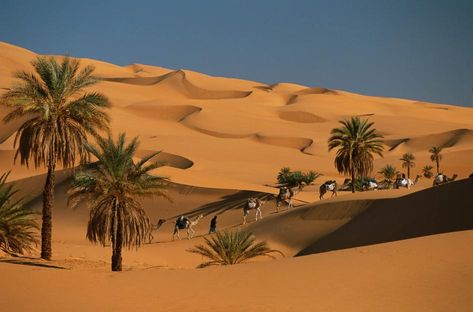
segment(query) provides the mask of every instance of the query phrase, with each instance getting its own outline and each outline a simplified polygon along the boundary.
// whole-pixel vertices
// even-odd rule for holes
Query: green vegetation
[[[206,246],[202,245],[198,245],[187,251],[189,252],[201,255],[211,260],[198,265],[201,268],[213,265],[230,265],[242,263],[257,257],[266,256],[274,259],[275,257],[271,253],[278,253],[283,256],[284,256],[279,250],[270,249],[266,242],[260,242],[256,243],[252,234],[252,233],[239,230],[234,232],[227,231],[223,232],[218,232],[209,238],[205,238]]]
[[[342,127],[332,129],[331,136],[328,141],[328,147],[329,151],[337,148],[337,152],[334,163],[339,173],[347,174],[351,175],[351,180],[356,182],[356,177],[368,176],[373,169],[374,153],[382,157],[384,149],[383,141],[380,139],[384,137],[377,132],[375,128],[372,127],[374,123],[363,120],[357,117],[353,117],[349,120],[340,121]],[[351,190],[355,193],[355,183],[352,183]]]
[[[395,179],[397,174],[399,173],[397,169],[393,166],[389,164],[388,164],[379,171],[377,172],[380,174],[384,177],[385,181],[387,184],[388,188],[392,188],[391,187]]]
[[[440,147],[432,147],[429,151],[431,154],[430,158],[432,162],[436,162],[436,166],[437,174],[440,173],[440,161],[442,158],[441,151],[442,153],[442,148]]]
[[[22,254],[33,250],[33,245],[37,245],[37,236],[36,231],[38,228],[35,218],[35,214],[33,210],[22,203],[22,199],[14,200],[13,198],[16,192],[13,189],[13,185],[7,186],[5,183],[8,176],[8,172],[0,176],[0,250],[10,254]]]
[[[104,110],[110,106],[108,99],[103,94],[92,92],[83,91],[100,80],[92,76],[95,67],[88,66],[79,71],[79,61],[65,56],[60,64],[52,57],[39,57],[31,62],[36,73],[30,73],[23,71],[16,73],[17,83],[0,97],[0,102],[11,107],[12,111],[4,117],[4,122],[8,123],[17,120],[24,120],[16,134],[14,143],[17,149],[15,159],[20,156],[21,164],[28,166],[31,160],[35,167],[45,166],[48,170],[43,195],[43,202],[41,236],[41,258],[48,260],[52,257],[51,239],[52,235],[52,212],[54,199],[55,175],[55,168],[58,163],[66,168],[75,166],[77,157],[84,161],[89,158],[85,146],[89,135],[96,135],[98,130],[108,130],[109,119]]]
[[[277,178],[279,184],[284,184],[291,188],[294,187],[300,187],[309,185],[313,183],[320,175],[320,174],[314,171],[309,171],[305,173],[300,171],[291,171],[291,169],[287,167],[283,167],[279,172]]]
[[[415,157],[412,153],[404,153],[400,159],[402,162],[402,166],[403,168],[407,168],[407,178],[410,179],[410,169],[414,167],[415,167],[415,161],[414,163]]]
[[[164,189],[167,184],[167,178],[148,174],[153,170],[161,166],[156,163],[147,163],[160,152],[151,154],[135,164],[133,159],[139,145],[138,139],[134,138],[129,144],[126,143],[125,134],[120,134],[116,144],[110,136],[106,139],[102,138],[97,138],[98,146],[93,146],[85,143],[85,149],[98,159],[96,167],[91,169],[78,172],[75,176],[70,190],[69,205],[75,206],[82,201],[86,201],[91,210],[87,231],[87,237],[91,242],[100,244],[104,246],[110,241],[112,245],[112,271],[122,271],[122,247],[138,247],[150,239],[152,227],[148,217],[137,198],[156,196],[168,198]]]
[[[427,165],[422,168],[422,173],[424,177],[429,179],[433,177],[433,175],[432,171],[433,167],[429,165]]]

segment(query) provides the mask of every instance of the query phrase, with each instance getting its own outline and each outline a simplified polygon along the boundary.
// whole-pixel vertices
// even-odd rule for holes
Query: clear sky
[[[236,1],[226,0],[151,1],[93,0],[60,1],[52,0],[42,1],[0,0],[0,40],[27,48],[41,54],[59,54],[68,53],[74,56],[98,59],[121,65],[141,63],[177,69],[189,69],[213,75],[249,79],[268,83],[289,82],[346,90],[365,94],[408,98],[473,107],[473,0],[374,0],[326,1],[268,0]]]

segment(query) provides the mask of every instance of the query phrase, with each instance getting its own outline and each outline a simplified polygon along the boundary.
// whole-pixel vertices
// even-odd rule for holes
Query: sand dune
[[[253,91],[223,90],[212,90],[199,87],[195,85],[187,79],[185,70],[177,70],[158,77],[144,77],[122,78],[105,78],[106,81],[131,84],[141,86],[149,86],[161,84],[171,84],[173,88],[184,94],[187,97],[191,99],[209,100],[216,99],[222,99],[243,98],[249,96]]]
[[[188,116],[202,110],[202,108],[197,106],[189,105],[157,105],[154,103],[139,103],[128,106],[127,109],[137,115],[148,118],[153,119],[179,122],[183,120]]]
[[[297,91],[296,94],[298,95],[302,95],[321,94],[325,94],[336,95],[338,94],[336,91],[321,87],[312,87],[310,88],[306,88],[302,90]]]
[[[304,255],[338,249],[356,247],[393,241],[434,234],[473,229],[473,211],[466,199],[473,185],[473,178],[456,182],[436,188],[421,191],[393,200],[378,200],[374,202],[359,216],[341,228],[307,247],[298,254]]]
[[[387,140],[386,143],[389,147],[391,151],[392,150],[402,147],[404,150],[419,151],[424,151],[429,149],[433,146],[444,148],[450,148],[456,146],[464,146],[471,147],[473,144],[473,129],[456,129],[450,131],[434,134],[410,138],[405,138],[394,140]]]
[[[439,105],[404,99],[373,97],[337,90],[286,83],[267,84],[246,80],[211,76],[187,70],[177,70],[141,64],[134,64],[123,67],[85,58],[82,63],[96,66],[96,74],[106,80],[95,87],[111,99],[114,108],[110,111],[113,132],[126,131],[129,136],[139,136],[145,150],[162,150],[191,159],[194,164],[185,175],[166,169],[176,182],[217,187],[221,185],[232,188],[258,189],[261,185],[273,183],[275,174],[280,167],[287,166],[302,170],[315,170],[329,177],[341,179],[333,166],[333,153],[327,153],[326,143],[331,129],[337,126],[340,119],[356,115],[373,120],[379,131],[385,134],[389,150],[385,154],[385,158],[375,162],[375,172],[388,161],[396,165],[400,154],[410,151],[415,153],[420,161],[413,174],[417,173],[423,163],[430,164],[427,151],[433,144],[445,146],[443,167],[464,177],[473,171],[473,167],[455,161],[453,155],[462,152],[462,159],[473,158],[473,144],[470,133],[473,129],[473,113],[471,109],[446,105]],[[17,70],[31,70],[29,63],[37,55],[33,52],[3,43],[0,47],[0,89],[9,87],[13,81],[11,73]],[[0,125],[1,137],[4,141],[2,149],[13,150],[13,140],[7,138],[17,129],[18,124]],[[245,171],[235,166],[235,156],[247,158],[251,149],[251,160],[245,164]],[[268,168],[267,155],[272,155],[273,168]],[[299,157],[303,148],[305,157]]]
[[[373,176],[383,165],[392,164],[401,169],[399,158],[404,152],[414,152],[417,166],[410,173],[414,177],[424,165],[432,164],[428,149],[434,145],[444,147],[441,170],[449,175],[456,173],[463,179],[473,172],[473,109],[404,99],[367,96],[344,91],[286,83],[267,84],[246,80],[211,76],[187,70],[177,70],[142,64],[121,66],[90,59],[82,59],[82,65],[95,65],[97,75],[105,80],[93,88],[107,95],[113,104],[110,110],[112,133],[126,132],[128,137],[138,136],[141,144],[137,157],[142,157],[154,151],[163,151],[153,160],[167,164],[154,173],[171,177],[168,193],[173,201],[157,198],[142,199],[142,204],[153,223],[165,218],[165,223],[153,233],[154,239],[137,250],[124,250],[124,273],[109,274],[110,249],[90,244],[84,236],[90,212],[83,205],[74,211],[66,206],[71,171],[58,170],[53,223],[54,261],[46,262],[37,259],[37,253],[17,259],[0,254],[0,275],[10,283],[0,283],[0,307],[9,310],[32,310],[47,306],[52,310],[119,310],[264,311],[304,311],[309,310],[346,311],[467,311],[471,305],[473,216],[468,206],[473,179],[464,180],[431,189],[432,180],[423,179],[411,189],[355,193],[339,192],[339,197],[318,201],[318,186],[326,180],[344,181],[333,165],[335,151],[327,152],[327,139],[339,120],[356,115],[369,119],[384,136],[387,148],[383,158],[376,157]],[[232,230],[241,228],[252,231],[258,240],[267,240],[271,247],[281,249],[287,257],[276,261],[261,259],[247,265],[194,270],[203,258],[186,252],[188,248],[204,242],[211,217],[218,215],[218,228]],[[12,162],[15,151],[12,134],[20,127],[19,122],[7,125],[0,123],[0,170],[13,169],[8,181],[13,181],[30,206],[41,211],[45,168],[28,169]],[[265,186],[275,184],[278,170],[288,166],[296,170],[315,170],[324,175],[296,196],[294,209],[276,212],[274,196],[278,189]],[[31,70],[30,61],[37,56],[34,52],[0,42],[0,94],[14,82],[11,73],[18,70]],[[193,216],[205,215],[196,228],[196,237],[191,240],[172,241],[173,221],[181,215]],[[242,209],[248,198],[254,196],[267,200],[262,208],[264,220],[255,222],[252,210],[248,225],[242,226]],[[0,112],[0,119],[9,111],[4,107]],[[91,293],[101,293],[100,299],[93,299]]]
[[[288,110],[279,112],[279,117],[282,119],[295,122],[302,123],[317,123],[326,121],[325,119],[311,113],[302,111],[286,111]]]
[[[193,166],[193,162],[190,160],[184,157],[164,152],[160,152],[157,156],[153,157],[150,161],[161,163],[166,166],[170,166],[176,168],[183,169],[187,169]],[[139,150],[136,155],[139,157],[144,157],[154,152],[155,151]]]

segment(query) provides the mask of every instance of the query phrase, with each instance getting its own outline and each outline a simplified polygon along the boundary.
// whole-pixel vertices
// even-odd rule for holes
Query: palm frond
[[[5,173],[0,176],[0,249],[8,253],[18,254],[22,254],[33,250],[37,243],[37,232],[38,226],[36,222],[36,214],[31,208],[24,205],[21,199],[19,200],[13,200],[13,196],[17,192],[13,190],[13,185],[8,186],[5,184],[9,173]]]

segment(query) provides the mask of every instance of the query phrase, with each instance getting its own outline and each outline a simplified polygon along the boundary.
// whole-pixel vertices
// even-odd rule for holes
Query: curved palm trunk
[[[116,230],[114,234],[112,245],[113,245],[112,263],[111,265],[112,271],[122,271],[122,254],[123,232],[123,225],[121,215],[121,211],[120,206],[116,207],[115,222],[114,222]]]
[[[55,175],[55,163],[49,163],[48,170],[46,180],[43,193],[42,223],[41,232],[41,258],[46,260],[50,260],[52,255],[52,211],[54,199]]]

